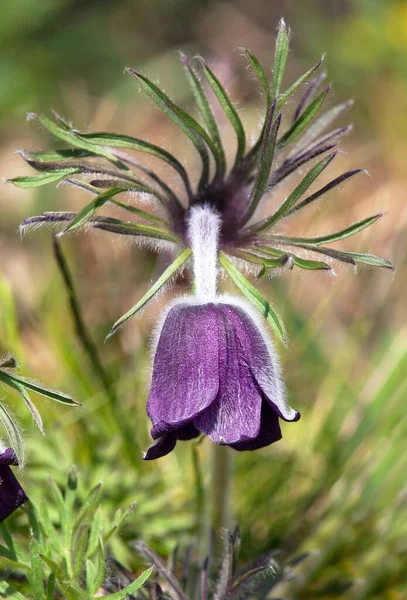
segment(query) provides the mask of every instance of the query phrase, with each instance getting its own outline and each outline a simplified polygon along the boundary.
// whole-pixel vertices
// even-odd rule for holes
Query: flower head
[[[178,302],[165,315],[156,350],[148,412],[153,422],[152,436],[159,441],[148,452],[146,458],[167,454],[179,439],[190,439],[204,432],[217,443],[230,445],[238,449],[248,449],[268,444],[280,437],[278,418],[294,421],[299,415],[286,406],[277,363],[269,341],[248,308],[234,300],[224,301],[218,292],[218,277],[226,272],[249,301],[267,320],[275,335],[284,342],[286,335],[283,323],[274,308],[237,268],[242,265],[261,277],[282,268],[330,271],[334,260],[355,266],[359,263],[393,269],[389,261],[374,255],[338,250],[329,244],[354,235],[377,221],[383,214],[375,214],[338,231],[310,237],[289,236],[281,227],[306,207],[315,207],[326,193],[362,170],[352,169],[310,192],[311,187],[335,158],[338,140],[351,129],[344,127],[331,128],[334,121],[350,106],[349,102],[331,108],[320,115],[331,87],[320,88],[325,75],[318,74],[322,59],[283,92],[282,85],[291,32],[281,20],[276,41],[274,65],[271,83],[256,57],[249,51],[243,52],[263,88],[265,107],[260,134],[251,145],[239,113],[219,79],[204,60],[190,61],[182,55],[182,62],[200,113],[199,121],[177,105],[147,76],[133,69],[127,69],[152,100],[182,131],[196,149],[202,167],[196,182],[192,181],[184,165],[164,148],[132,136],[102,132],[91,133],[78,131],[55,113],[54,120],[34,115],[45,128],[70,147],[52,152],[22,152],[23,158],[41,174],[34,177],[18,177],[12,180],[16,186],[29,187],[62,180],[95,196],[77,213],[52,212],[29,218],[22,225],[22,229],[45,224],[59,226],[61,235],[84,227],[132,237],[159,251],[165,248],[173,251],[175,259],[143,298],[114,324],[112,334],[144,306],[181,267],[193,261],[194,292],[192,302]],[[236,152],[230,161],[206,91],[211,90],[233,128],[236,138]],[[270,194],[300,168],[308,171],[274,210],[265,211]],[[179,179],[180,189],[134,157],[132,151],[149,154],[165,163]],[[133,215],[134,221],[102,216],[99,211],[107,202]],[[140,200],[148,195],[151,201],[149,210],[116,199],[121,193]],[[299,91],[299,99],[292,115],[285,116],[287,102]]]
[[[145,458],[150,459],[165,455],[173,449],[177,440],[193,439],[203,433],[217,444],[228,445],[237,450],[252,450],[266,446],[282,438],[278,418],[288,421],[297,421],[300,415],[286,404],[284,387],[281,380],[278,361],[270,338],[263,332],[256,316],[250,308],[237,298],[219,296],[215,302],[200,304],[181,300],[172,306],[166,314],[160,331],[154,359],[152,383],[147,406],[147,412],[153,424],[152,437],[157,440],[156,444],[148,449]]]
[[[10,467],[13,466],[18,466],[18,461],[13,449],[12,448],[8,448],[0,451],[0,523],[4,520],[26,501],[28,500],[27,496],[14,475]]]

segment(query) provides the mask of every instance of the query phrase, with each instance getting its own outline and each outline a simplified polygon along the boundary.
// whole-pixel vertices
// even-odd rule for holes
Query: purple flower
[[[12,472],[10,466],[17,466],[18,462],[17,458],[12,448],[6,448],[0,455],[0,523],[4,520],[26,501],[28,500],[27,496]]]
[[[253,450],[269,445],[281,438],[279,419],[296,422],[301,415],[287,405],[278,362],[271,341],[261,330],[257,317],[245,303],[239,299],[221,296],[214,302],[198,304],[180,300],[166,313],[157,344],[153,368],[152,383],[147,406],[147,412],[153,424],[151,435],[157,442],[147,450],[144,458],[149,460],[161,457],[173,450],[178,440],[188,440],[204,434],[217,444],[228,445],[237,450]]]

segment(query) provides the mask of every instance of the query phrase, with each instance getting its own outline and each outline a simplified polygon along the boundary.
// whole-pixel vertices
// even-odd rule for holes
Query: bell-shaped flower
[[[151,435],[157,442],[148,449],[144,457],[148,460],[161,457],[173,450],[178,440],[189,440],[205,433],[214,443],[230,446],[236,450],[253,450],[269,445],[281,438],[279,419],[296,422],[301,415],[287,405],[277,357],[271,340],[262,327],[255,312],[241,299],[220,295],[215,302],[197,304],[193,299],[179,300],[167,310],[160,327],[153,365],[152,383],[147,406],[147,412],[153,424]]]
[[[18,461],[13,449],[11,447],[3,450],[0,449],[0,523],[11,514],[28,499],[24,491],[9,467],[18,465]]]

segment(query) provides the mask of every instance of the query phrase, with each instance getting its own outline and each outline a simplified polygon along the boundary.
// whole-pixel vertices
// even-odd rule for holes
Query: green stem
[[[219,558],[222,551],[222,539],[220,535],[221,528],[231,529],[231,493],[230,493],[232,469],[232,461],[231,450],[226,446],[212,444],[211,452],[210,476],[211,474],[209,508],[209,541],[210,553],[215,559]]]

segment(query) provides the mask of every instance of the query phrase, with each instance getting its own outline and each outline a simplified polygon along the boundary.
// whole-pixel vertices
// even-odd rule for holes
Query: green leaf
[[[144,219],[153,222],[166,225],[166,223],[163,219],[126,203],[120,201],[115,198],[111,198],[109,201],[123,209]],[[107,181],[111,184],[111,188],[117,186],[117,180],[109,180],[94,181],[90,184],[85,182],[73,179],[66,179],[66,182],[85,190],[95,195],[101,194],[96,183],[103,183],[105,185]],[[123,192],[130,191],[132,188],[130,184],[123,189]]]
[[[319,61],[305,73],[296,80],[284,93],[280,94],[276,105],[276,109],[278,112],[289,97],[304,83],[309,79],[314,72],[318,70],[322,63],[324,59],[324,54],[320,61]]]
[[[86,553],[88,546],[90,535],[90,529],[89,525],[85,524],[79,527],[75,532],[72,538],[71,551],[71,555],[73,574],[75,578],[79,577],[83,569]]]
[[[243,51],[246,57],[250,63],[258,78],[260,82],[263,89],[266,101],[266,114],[269,112],[272,100],[271,95],[270,88],[267,76],[259,61],[256,56],[252,54],[249,50],[244,49]]]
[[[39,175],[31,176],[24,176],[16,177],[7,181],[11,183],[20,188],[29,188],[41,186],[50,183],[58,181],[69,175],[79,172],[77,168],[67,168],[63,169],[49,173],[43,173]]]
[[[33,152],[31,151],[27,154],[34,160],[42,162],[48,162],[65,160],[72,159],[85,158],[97,156],[97,152],[92,152],[75,148],[74,149],[70,148],[71,149],[61,149],[45,151],[37,152]],[[28,153],[22,153],[23,156]]]
[[[395,270],[394,265],[388,260],[378,256],[370,254],[350,252],[347,252],[347,254],[354,259],[356,263],[360,263],[365,264],[370,266],[379,267]]]
[[[276,140],[281,120],[280,114],[273,123],[274,109],[274,104],[272,104],[269,111],[263,130],[258,159],[258,166],[256,174],[256,178],[254,183],[252,189],[247,212],[243,220],[244,223],[248,222],[254,214],[265,191],[268,183],[276,146]]]
[[[169,266],[138,303],[127,312],[117,321],[114,324],[111,331],[106,339],[110,338],[121,326],[149,302],[160,289],[176,272],[185,262],[190,257],[193,252],[189,249],[185,249]]]
[[[165,162],[179,174],[187,190],[189,197],[193,196],[188,176],[186,171],[182,164],[171,154],[162,148],[144,140],[129,136],[120,134],[115,134],[106,132],[92,133],[87,134],[82,132],[77,135],[91,144],[98,144],[99,142],[107,146],[125,148],[146,153],[156,157]]]
[[[103,147],[93,144],[89,144],[87,141],[80,137],[72,130],[67,130],[68,124],[63,125],[55,123],[46,117],[41,115],[34,114],[31,114],[31,119],[36,119],[51,133],[56,137],[64,141],[70,145],[80,149],[89,151],[105,158],[115,164],[119,168],[126,170],[128,170],[127,166],[117,159],[117,157]]]
[[[194,145],[201,157],[203,168],[200,183],[200,188],[207,183],[209,176],[209,157],[206,145],[210,148],[215,158],[216,155],[216,147],[206,132],[196,120],[171,101],[169,97],[163,92],[151,81],[147,77],[136,71],[129,68],[127,71],[138,79],[141,86],[162,111],[186,134]]]
[[[49,600],[54,600],[55,596],[55,584],[56,580],[55,575],[52,571],[48,578],[46,589],[46,599]]]
[[[216,121],[198,77],[185,55],[181,53],[181,59],[184,65],[187,77],[196,102],[203,119],[216,148],[216,153],[215,160],[217,168],[217,176],[222,178],[226,170],[226,160],[222,141]]]
[[[267,320],[276,335],[283,343],[287,343],[287,337],[283,322],[272,306],[233,264],[229,260],[224,253],[221,252],[219,256],[220,263],[232,279],[236,285],[249,300],[263,315]]]
[[[267,274],[268,270],[278,268],[285,266],[290,259],[290,255],[285,253],[281,252],[279,256],[275,258],[268,258],[257,255],[250,252],[244,252],[240,251],[238,256],[245,260],[254,264],[263,266],[261,270],[257,276],[257,278],[263,278]]]
[[[318,137],[338,116],[352,105],[353,101],[347,101],[328,110],[309,127],[301,139],[292,149],[287,156],[287,159],[300,153],[308,147],[310,143]]]
[[[32,402],[24,388],[23,385],[15,381],[6,373],[0,370],[0,380],[16,390],[22,397],[34,420],[40,431],[44,436],[44,429],[42,419],[38,411]]]
[[[95,217],[90,221],[93,227],[118,234],[136,236],[142,236],[154,239],[158,239],[178,244],[180,243],[180,239],[166,230],[150,225],[138,223],[131,223],[108,217]]]
[[[336,154],[334,153],[329,155],[317,163],[307,174],[276,211],[273,215],[249,228],[249,231],[254,233],[263,232],[275,225],[276,223],[287,215],[297,201],[307,190],[324,169],[328,166],[335,156]]]
[[[10,446],[14,451],[20,465],[23,466],[25,461],[25,450],[23,441],[21,435],[17,426],[13,418],[8,410],[4,404],[0,402],[0,424],[2,425],[6,435],[6,437]]]
[[[7,377],[15,382],[22,384],[25,388],[62,403],[74,406],[81,406],[81,404],[77,402],[69,395],[65,393],[48,387],[44,385],[25,377],[15,375],[10,373],[6,373]],[[3,376],[5,373],[3,370],[1,373]]]
[[[68,226],[61,232],[61,235],[75,230],[83,226],[94,216],[95,212],[114,196],[127,190],[122,187],[115,187],[117,188],[112,188],[101,194],[92,200],[81,209],[72,220]]]
[[[299,257],[291,252],[287,253],[292,258],[294,265],[307,270],[331,270],[331,266],[324,262],[306,259]],[[286,252],[274,248],[270,248],[262,246],[258,246],[256,249],[260,252],[266,254],[274,256],[287,256]]]
[[[280,245],[287,246],[301,247],[300,248],[325,255],[337,260],[354,265],[356,265],[356,261],[347,253],[342,251],[313,244],[309,244],[304,242],[297,242],[295,238],[285,238],[282,235],[278,240],[276,235],[268,241],[276,242]]]
[[[115,593],[105,596],[106,600],[125,600],[130,594],[134,594],[134,592],[138,591],[146,582],[150,577],[153,572],[153,568],[150,568],[142,573],[136,580],[127,586],[123,589]]]
[[[289,32],[287,29],[284,19],[281,19],[279,23],[276,43],[272,82],[272,99],[277,99],[279,95],[288,55],[289,45]]]
[[[293,259],[294,265],[306,270],[331,270],[331,267],[327,263],[320,261],[305,259],[291,254]]]
[[[303,243],[310,245],[314,245],[318,246],[324,243],[330,243],[341,240],[354,235],[373,224],[384,215],[380,213],[357,222],[342,230],[323,236],[311,238],[287,238],[284,236],[271,236],[276,240],[280,240],[284,239],[285,242],[295,242],[296,244]]]
[[[86,498],[77,515],[74,526],[75,530],[83,521],[86,523],[93,520],[96,511],[100,503],[101,482],[92,489],[87,498]]]
[[[44,577],[43,564],[39,552],[39,545],[36,539],[32,536],[30,540],[30,553],[31,569],[27,573],[27,578],[29,582],[31,590],[35,599],[36,600],[45,600]]]
[[[277,145],[280,150],[282,148],[299,136],[302,132],[316,116],[320,109],[328,93],[330,88],[328,87],[318,95],[315,100],[310,103],[288,130],[279,140]]]
[[[246,141],[245,131],[241,120],[237,111],[233,105],[225,89],[212,71],[202,59],[201,62],[203,70],[208,81],[221,106],[229,120],[235,132],[237,139],[237,145],[236,164],[243,156],[245,151]]]

